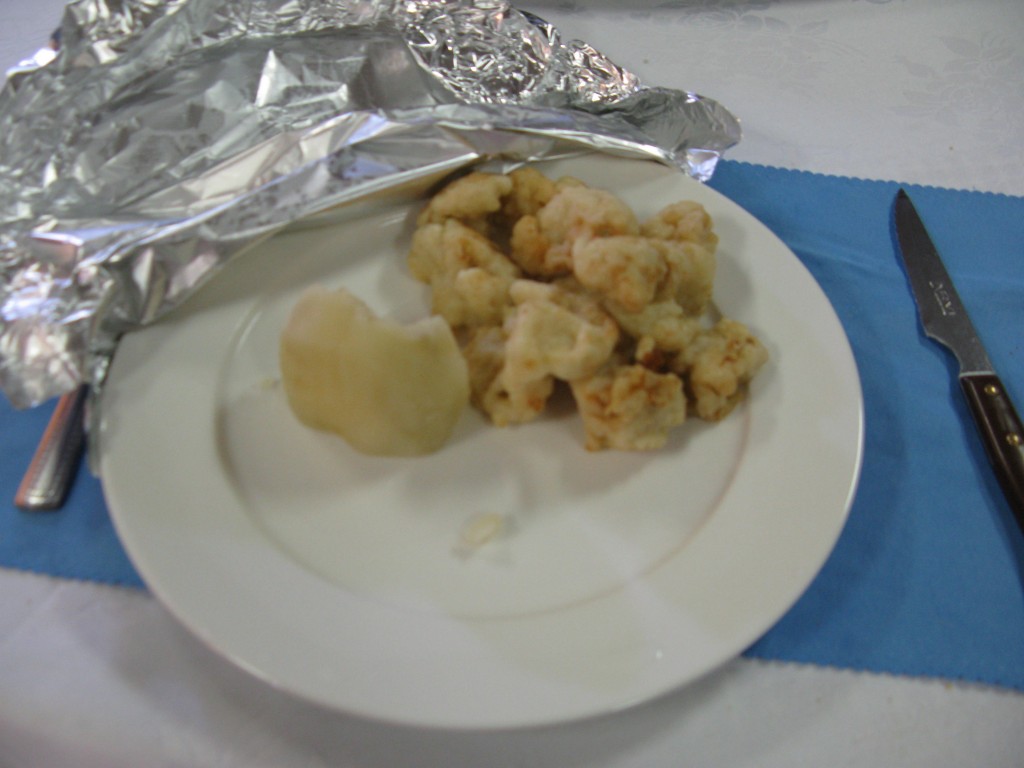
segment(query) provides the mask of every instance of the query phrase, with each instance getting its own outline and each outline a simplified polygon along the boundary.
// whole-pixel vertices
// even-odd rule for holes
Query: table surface
[[[1024,694],[938,680],[902,678],[741,658],[672,695],[611,717],[547,729],[494,733],[425,732],[372,723],[322,710],[269,688],[225,662],[186,632],[148,593],[0,570],[0,767],[41,766],[389,766],[731,766],[1020,766],[1024,748]],[[586,40],[648,83],[695,91],[717,98],[742,119],[745,137],[728,158],[829,174],[1024,196],[1024,5],[1017,0],[760,0],[616,3],[609,0],[521,3],[559,28],[565,36]],[[0,30],[0,63],[10,66],[40,47],[61,18],[60,0],[4,0]]]

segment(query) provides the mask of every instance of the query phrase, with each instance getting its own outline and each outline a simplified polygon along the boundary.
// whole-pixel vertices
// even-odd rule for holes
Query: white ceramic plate
[[[414,459],[369,458],[355,453],[339,438],[306,430],[293,419],[277,381],[277,338],[295,298],[311,282],[346,286],[381,312],[407,321],[426,314],[428,294],[407,272],[404,259],[412,209],[371,214],[329,230],[305,230],[279,237],[246,256],[170,319],[125,338],[112,365],[103,401],[101,473],[113,519],[131,558],[153,592],[186,626],[224,656],[279,688],[333,708],[393,722],[455,728],[514,727],[556,722],[620,710],[676,688],[740,653],[782,616],[817,574],[844,524],[859,473],[862,444],[862,406],[858,374],[844,333],[825,296],[795,256],[761,224],[726,198],[678,173],[644,162],[590,156],[549,166],[549,175],[568,173],[617,192],[643,216],[677,199],[699,199],[713,215],[720,238],[715,304],[759,333],[772,355],[745,404],[717,426],[691,421],[658,453],[585,452],[579,419],[566,407],[538,423],[499,431],[468,411],[450,444],[433,456]],[[457,546],[466,522],[490,513],[506,520],[500,536],[468,554]]]

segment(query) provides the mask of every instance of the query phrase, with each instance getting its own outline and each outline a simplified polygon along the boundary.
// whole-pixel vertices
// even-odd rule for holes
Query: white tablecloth
[[[320,709],[269,688],[230,665],[189,635],[147,593],[0,570],[0,768],[343,766],[365,768],[413,766],[580,766],[664,768],[683,766],[982,766],[1016,768],[1024,763],[1024,694],[938,680],[904,679],[841,670],[739,659],[683,690],[625,713],[567,726],[498,734],[425,732],[370,723]],[[556,1],[521,5],[555,23],[566,36],[584,39],[650,83],[712,95],[742,118],[745,137],[729,158],[817,172],[1024,195],[1024,2],[1009,0],[684,0],[675,2]],[[0,64],[11,65],[40,46],[60,19],[61,0],[4,0],[0,5]]]

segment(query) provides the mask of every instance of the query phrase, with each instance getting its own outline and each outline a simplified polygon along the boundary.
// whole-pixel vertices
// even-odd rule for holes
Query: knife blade
[[[900,254],[925,334],[951,351],[959,362],[958,379],[991,464],[1020,529],[1024,534],[1024,426],[1003,384],[995,370],[924,224],[906,191],[900,188],[893,205],[894,225]]]

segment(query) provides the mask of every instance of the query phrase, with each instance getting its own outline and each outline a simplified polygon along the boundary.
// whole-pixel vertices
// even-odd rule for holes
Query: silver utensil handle
[[[1024,533],[1024,427],[999,377],[990,373],[960,375],[960,383],[985,446],[988,456],[1022,533]]]
[[[64,395],[59,399],[30,464],[15,495],[15,506],[31,511],[58,509],[64,502],[72,479],[77,470],[84,444],[85,435],[83,414],[87,391],[85,385]]]

